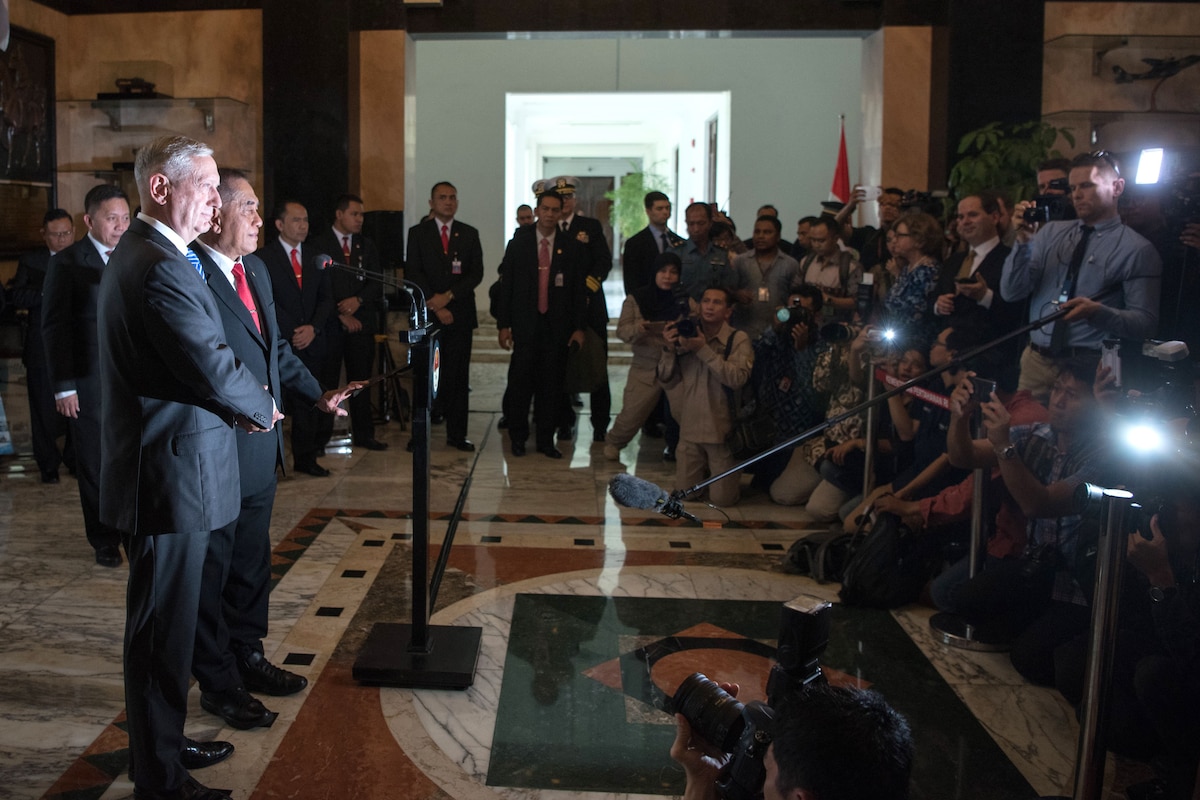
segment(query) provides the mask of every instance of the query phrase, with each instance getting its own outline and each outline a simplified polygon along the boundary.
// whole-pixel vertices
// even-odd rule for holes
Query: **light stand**
[[[406,334],[409,363],[413,377],[412,455],[413,459],[413,538],[411,623],[376,623],[367,637],[352,670],[353,678],[363,684],[421,688],[464,689],[472,685],[480,648],[482,629],[478,627],[434,626],[429,623],[432,607],[429,570],[430,410],[437,388],[440,359],[436,329],[430,321],[423,291],[415,284],[334,262],[327,256],[317,256],[320,269],[331,267],[343,269],[405,291],[410,295],[409,329]],[[446,561],[440,560],[432,582],[438,583]],[[448,532],[442,546],[444,551],[452,547],[452,533]]]

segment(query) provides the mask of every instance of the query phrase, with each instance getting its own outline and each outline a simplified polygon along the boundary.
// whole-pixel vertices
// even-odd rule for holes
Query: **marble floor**
[[[751,492],[724,517],[694,502],[687,507],[710,525],[677,525],[614,505],[605,484],[618,468],[670,487],[673,470],[661,461],[661,440],[633,440],[623,466],[605,461],[585,421],[560,462],[535,454],[513,460],[496,425],[505,367],[473,364],[471,437],[480,447],[475,456],[447,449],[434,427],[431,537],[436,558],[464,481],[470,484],[434,611],[434,625],[479,628],[482,641],[473,685],[464,691],[362,686],[353,676],[355,662],[375,623],[409,622],[412,579],[411,467],[404,433],[395,422],[378,428],[390,450],[325,456],[330,478],[289,477],[280,482],[271,534],[276,549],[269,658],[309,677],[309,687],[297,696],[263,699],[280,717],[270,729],[232,731],[201,709],[194,689],[187,732],[197,739],[226,738],[238,748],[232,759],[196,774],[206,785],[232,788],[234,798],[424,798],[489,799],[627,798],[678,793],[683,777],[667,756],[672,723],[654,702],[693,670],[762,691],[779,603],[804,594],[835,600],[836,588],[782,572],[782,556],[803,525],[792,511]],[[82,532],[75,481],[43,486],[28,457],[5,457],[0,464],[0,798],[121,798],[129,796],[120,663],[125,570],[96,567]],[[920,742],[914,797],[1027,797],[1070,792],[1077,729],[1072,710],[1053,692],[1025,685],[1003,655],[948,649],[928,633],[929,608],[913,605],[890,614],[838,608],[825,666],[831,679],[874,686],[912,719]],[[0,385],[18,446],[27,417],[20,364],[8,361]],[[613,368],[614,397],[619,406],[621,369]]]

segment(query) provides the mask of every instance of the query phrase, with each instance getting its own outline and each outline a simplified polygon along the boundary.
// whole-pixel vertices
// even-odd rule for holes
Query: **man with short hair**
[[[1098,357],[1104,338],[1146,339],[1156,335],[1161,283],[1161,261],[1152,244],[1121,222],[1117,206],[1125,185],[1114,157],[1102,150],[1094,154],[1081,154],[1073,160],[1069,179],[1077,220],[1049,222],[1040,227],[1024,222],[1023,213],[1032,205],[1028,200],[1017,204],[1011,218],[1017,230],[1016,245],[1004,264],[1000,285],[1001,297],[1010,303],[1028,299],[1031,322],[1060,308],[1070,312],[1047,327],[1032,330],[1029,344],[1021,357],[1020,389],[1029,389],[1039,401],[1047,396],[1056,376],[1054,359],[1082,356]]]
[[[809,237],[810,252],[799,265],[800,275],[805,282],[821,289],[823,296],[823,310],[825,320],[850,319],[855,307],[855,295],[863,274],[863,267],[852,255],[839,246],[840,227],[836,220],[828,216],[821,216],[812,225]]]
[[[907,720],[873,690],[832,687],[824,683],[812,683],[779,704],[769,731],[770,743],[763,756],[763,800],[907,800],[915,752],[912,732]],[[716,783],[727,756],[693,731],[684,714],[676,713],[677,734],[670,750],[671,758],[683,766],[686,778],[683,800],[717,800],[720,796]],[[721,688],[736,696],[739,687],[735,684],[721,684]]]
[[[781,224],[776,216],[762,215],[756,220],[752,235],[753,249],[734,258],[731,284],[738,301],[732,317],[734,327],[746,331],[754,341],[772,326],[776,309],[786,304],[789,288],[799,275],[799,264],[780,249]]]
[[[192,668],[201,689],[200,706],[235,728],[269,727],[276,718],[250,691],[279,696],[294,694],[307,686],[306,678],[273,665],[265,656],[262,641],[268,630],[268,602],[271,584],[271,542],[269,533],[276,488],[276,469],[283,464],[283,434],[277,425],[271,432],[251,434],[243,430],[236,431],[240,505],[237,520],[211,532],[204,564],[195,649]],[[218,188],[222,203],[212,230],[201,234],[191,247],[199,259],[221,319],[225,342],[240,363],[281,404],[284,386],[303,404],[329,414],[346,415],[338,406],[356,385],[326,393],[285,339],[275,316],[264,312],[275,305],[265,266],[253,253],[258,247],[262,221],[257,197],[244,172],[222,168]]]
[[[41,233],[45,246],[24,254],[19,258],[16,272],[8,287],[15,308],[26,310],[28,316],[21,359],[25,367],[33,452],[42,483],[55,484],[59,482],[58,466],[65,461],[71,470],[75,469],[70,432],[62,416],[57,413],[42,329],[44,284],[50,259],[74,242],[74,225],[71,215],[63,209],[57,208],[45,212]],[[65,433],[67,437],[62,453],[58,449],[57,438]]]
[[[97,320],[97,298],[102,274],[115,247],[130,224],[129,203],[124,191],[114,185],[102,184],[92,188],[85,197],[86,237],[51,258],[46,278],[41,322],[57,411],[68,420],[76,447],[76,468],[86,536],[94,550],[96,563],[111,568],[122,564],[119,546],[121,542],[120,532],[104,524],[100,519],[101,427],[101,401]]]
[[[554,179],[554,185],[564,201],[559,220],[560,231],[578,241],[588,256],[585,282],[587,306],[585,316],[586,324],[596,335],[602,344],[604,360],[607,364],[608,344],[607,324],[609,319],[603,284],[612,268],[612,253],[600,221],[576,212],[578,178],[571,176],[561,176]],[[611,421],[611,391],[605,369],[603,383],[590,391],[590,420],[593,432],[593,443],[603,443],[608,426]],[[559,439],[565,439],[564,435],[573,433],[574,414],[569,403],[564,407],[564,418],[560,420]]]
[[[470,368],[473,332],[478,326],[475,302],[475,288],[482,282],[484,269],[482,250],[477,229],[457,219],[457,191],[453,184],[442,180],[432,187],[429,204],[434,216],[409,229],[406,253],[406,279],[421,287],[438,333],[441,352],[441,374],[438,395],[434,402],[434,415],[445,419],[447,446],[463,452],[473,452],[476,446],[467,438]]]
[[[315,264],[316,250],[306,242],[309,230],[308,212],[302,204],[293,200],[285,200],[277,205],[273,218],[278,237],[276,241],[263,244],[255,255],[263,261],[271,281],[280,333],[288,342],[292,351],[313,375],[321,374],[327,347],[326,326],[334,312],[329,275]],[[323,449],[320,439],[324,416],[288,387],[283,386],[284,399],[291,422],[291,440],[294,472],[325,478],[331,473],[316,461]]]
[[[318,375],[323,385],[337,386],[344,362],[348,383],[372,378],[376,333],[386,332],[386,325],[380,320],[386,309],[382,282],[334,266],[330,271],[330,288],[337,311],[326,325],[327,349],[322,373]],[[330,256],[335,261],[371,273],[380,272],[380,259],[375,243],[361,234],[365,214],[363,198],[353,194],[343,194],[335,203],[335,221],[329,230],[313,238],[312,246],[317,253]],[[348,401],[353,443],[368,450],[386,450],[389,445],[376,439],[370,393],[364,390]],[[317,442],[323,447],[332,431],[332,418],[321,420],[321,434]]]
[[[706,289],[712,286],[728,286],[731,277],[729,268],[728,251],[711,243],[709,234],[713,223],[713,210],[711,204],[693,201],[685,210],[685,222],[689,238],[673,248],[683,263],[680,290],[698,302]]]
[[[563,384],[569,346],[582,344],[586,310],[585,279],[588,267],[587,255],[576,240],[567,236],[558,227],[563,198],[550,189],[539,195],[536,226],[519,229],[508,245],[499,270],[502,276],[497,306],[498,341],[502,349],[513,351],[509,367],[504,413],[508,423],[512,456],[524,457],[528,438],[530,401],[534,402],[537,451],[551,459],[562,459],[562,453],[553,445],[564,396]]]
[[[625,292],[627,296],[651,284],[655,274],[653,266],[658,255],[672,249],[682,241],[667,225],[672,213],[671,201],[666,194],[658,191],[651,191],[644,196],[644,207],[648,222],[646,227],[626,240],[622,255],[622,267]]]
[[[700,303],[700,313],[695,337],[682,336],[675,322],[665,325],[663,336],[665,344],[659,363],[657,376],[668,396],[671,409],[680,426],[680,439],[676,451],[676,489],[685,489],[710,476],[724,472],[736,463],[725,440],[732,427],[733,400],[731,395],[748,381],[753,364],[753,351],[749,337],[728,324],[733,308],[734,299],[731,290],[715,286],[704,290]],[[709,501],[718,506],[734,506],[739,498],[740,475],[734,474],[708,486]]]
[[[778,219],[779,215],[778,209],[773,204],[763,204],[757,211],[755,216],[756,220],[764,216],[768,216]],[[788,256],[793,256],[791,243],[784,240],[781,235],[778,245],[778,251]],[[744,246],[749,250],[754,248],[753,234],[751,237],[743,241]]]
[[[136,800],[224,800],[226,794],[204,787],[189,776],[182,760],[186,746],[193,767],[221,760],[233,751],[228,743],[197,744],[183,736],[203,567],[211,532],[237,519],[240,503],[235,427],[258,433],[269,432],[282,417],[264,386],[226,346],[220,315],[189,241],[210,228],[214,210],[220,207],[217,169],[208,146],[182,136],[163,136],[138,148],[134,172],[143,209],[116,247],[102,276],[98,304],[102,406],[101,521],[128,535],[129,576],[124,647],[125,697]]]
[[[797,223],[796,234],[797,238],[792,244],[790,253],[798,262],[810,253],[809,238],[812,224],[817,221],[817,217],[813,216],[806,216],[799,219]]]
[[[1054,684],[1053,650],[1085,629],[1089,618],[1087,600],[1075,580],[1073,567],[1083,519],[1078,490],[1085,482],[1108,487],[1116,476],[1107,460],[1100,417],[1092,388],[1098,359],[1076,358],[1061,362],[1051,394],[1049,422],[1013,427],[1008,409],[997,399],[974,397],[970,380],[964,379],[951,395],[947,443],[950,462],[964,469],[998,467],[1006,488],[1028,519],[1026,548],[1019,558],[988,558],[984,569],[959,587],[949,602],[969,623],[987,628],[1003,638],[1012,637],[1011,658],[1016,669],[1029,680],[1040,685]],[[986,439],[971,440],[968,423],[976,407],[981,407],[987,430]]]
[[[516,220],[518,227],[525,227],[534,224],[535,221],[533,209],[529,204],[522,204],[517,207]]]
[[[1070,201],[1069,182],[1069,176],[1071,168],[1071,160],[1064,158],[1051,158],[1039,163],[1036,173],[1037,187],[1037,195],[1065,195]]]
[[[983,192],[962,198],[958,203],[957,220],[959,235],[970,249],[952,256],[942,266],[935,291],[934,312],[937,316],[950,318],[950,325],[958,318],[973,317],[986,325],[990,338],[1019,327],[1023,322],[1027,311],[1023,302],[1009,303],[999,296],[998,290],[1005,260],[1011,250],[1001,242],[997,226],[1000,216],[1000,208],[994,194]],[[1015,360],[1019,345],[1015,342],[1006,348]]]
[[[889,255],[886,245],[886,236],[892,224],[898,219],[902,212],[901,206],[904,194],[903,190],[895,187],[880,187],[880,193],[877,199],[880,227],[876,228],[869,225],[852,228],[847,238],[847,244],[859,254],[859,259],[866,271],[887,262]],[[843,226],[852,225],[853,213],[866,197],[865,187],[856,187],[851,196],[850,202],[836,212],[835,219]]]

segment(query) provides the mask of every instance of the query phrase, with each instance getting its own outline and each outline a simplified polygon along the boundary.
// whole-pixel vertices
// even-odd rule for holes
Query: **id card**
[[[565,286],[564,279],[564,273],[560,272],[555,275],[554,280],[554,286],[557,288],[561,288]]]
[[[460,259],[456,258],[451,261],[452,275],[462,275],[462,263]]]
[[[769,292],[768,287],[764,286],[760,286],[758,289],[758,302],[769,302]]]

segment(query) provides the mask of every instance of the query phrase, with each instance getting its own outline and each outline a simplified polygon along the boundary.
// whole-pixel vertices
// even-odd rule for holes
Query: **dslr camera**
[[[718,792],[726,800],[755,800],[762,797],[765,773],[764,758],[771,741],[777,706],[789,697],[799,694],[807,685],[825,681],[818,660],[828,644],[832,604],[814,597],[802,595],[783,605],[778,647],[767,685],[768,703],[757,702],[741,703],[700,672],[693,673],[680,684],[665,710],[683,714],[694,733],[730,756],[717,781]]]
[[[1022,216],[1024,223],[1040,225],[1053,221],[1075,219],[1073,207],[1069,201],[1069,184],[1067,178],[1056,178],[1049,183],[1049,187],[1057,192],[1038,195],[1033,198],[1034,206],[1024,210]]]

